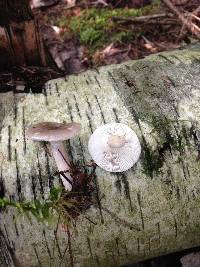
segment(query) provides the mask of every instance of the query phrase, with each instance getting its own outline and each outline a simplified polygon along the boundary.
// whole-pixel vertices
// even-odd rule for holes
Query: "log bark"
[[[46,63],[43,46],[38,27],[37,22],[34,18],[33,14],[29,6],[29,1],[25,0],[20,1],[14,0],[15,1],[7,0],[1,0],[0,3],[0,65],[0,69],[3,69],[11,67],[14,65],[29,65],[44,66]]]
[[[76,121],[82,124],[82,133],[68,143],[68,149],[74,160],[90,161],[87,146],[88,140],[93,131],[102,124],[116,121],[128,124],[138,134],[142,147],[142,154],[138,163],[130,170],[124,173],[109,173],[97,168],[97,174],[94,180],[94,205],[85,213],[80,215],[67,230],[56,224],[50,227],[39,224],[33,219],[31,223],[25,218],[17,217],[13,208],[6,213],[1,213],[0,223],[1,231],[15,250],[15,257],[22,266],[118,266],[200,245],[199,231],[200,225],[200,161],[200,110],[199,106],[200,96],[200,46],[197,44],[188,48],[151,56],[141,60],[131,61],[118,65],[104,67],[75,76],[49,81],[46,85],[43,94],[25,94],[1,93],[0,98],[0,172],[2,193],[13,199],[43,199],[49,194],[49,185],[56,184],[58,178],[54,176],[56,168],[54,161],[46,152],[39,143],[25,140],[25,128],[39,121]],[[4,246],[0,252],[4,252]]]

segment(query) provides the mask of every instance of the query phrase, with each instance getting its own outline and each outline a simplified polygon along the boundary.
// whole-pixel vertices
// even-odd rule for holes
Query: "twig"
[[[52,259],[53,259],[53,263],[54,263],[55,257],[54,257],[55,253],[55,249],[56,237],[57,233],[60,220],[60,216],[61,217],[59,213],[59,215],[57,223],[55,231],[54,229],[54,233],[53,248],[53,258],[51,259],[50,260],[50,266],[53,266],[51,265],[52,263]]]
[[[123,3],[123,0],[119,0],[116,4],[114,4],[113,8],[114,8],[118,7],[121,3],[122,1]]]
[[[197,20],[200,21],[200,18],[195,15],[192,13],[191,16]]]
[[[198,15],[200,12],[200,6],[197,8],[191,13],[189,14],[198,20],[200,20],[200,17],[199,19]]]
[[[196,25],[184,17],[184,15],[180,13],[178,9],[169,1],[171,0],[162,0],[163,3],[178,16],[179,20],[189,29],[192,33],[193,34],[199,39],[200,39],[200,28]]]
[[[108,3],[106,1],[102,0],[98,0],[96,1],[91,3],[91,5],[92,5],[96,6],[101,5],[105,7],[109,6],[108,5]]]
[[[130,18],[122,17],[117,17],[120,19],[116,19],[114,20],[121,22],[119,21],[126,23],[136,24],[137,22],[137,24],[141,23],[141,24],[145,25],[149,24],[148,25],[152,24],[150,25],[175,25],[180,24],[180,22],[174,19],[167,19],[167,18],[164,20],[153,20],[135,21]]]
[[[146,22],[150,20],[164,17],[167,17],[166,13],[162,13],[160,14],[156,14],[144,16],[137,17],[133,18],[127,17],[123,17],[115,16],[111,18],[115,21],[121,21],[119,20],[130,22],[137,23]]]
[[[102,210],[108,213],[115,222],[119,224],[124,226],[125,227],[129,228],[130,230],[134,230],[138,231],[142,230],[137,226],[139,225],[133,224],[129,222],[124,219],[120,218],[117,214],[107,208],[102,206]]]
[[[62,256],[58,265],[58,267],[60,267],[64,259],[64,257],[68,249],[68,245],[69,247],[68,243],[67,245]]]
[[[195,15],[199,15],[197,14],[200,13],[200,5],[199,7],[195,9],[192,13]]]
[[[179,41],[185,37],[187,33],[186,31],[186,27],[187,26],[183,25],[180,32],[179,37],[178,36],[177,41]],[[193,11],[193,12],[188,14],[188,15],[193,16],[197,16],[200,11],[200,6]]]

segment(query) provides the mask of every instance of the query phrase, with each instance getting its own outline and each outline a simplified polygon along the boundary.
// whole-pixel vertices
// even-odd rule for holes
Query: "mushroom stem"
[[[126,142],[125,136],[124,135],[122,136],[116,135],[112,135],[108,137],[108,139],[107,143],[110,148],[120,148],[124,146]]]
[[[69,169],[70,171],[70,166],[68,165],[69,161],[69,159],[63,144],[63,142],[59,141],[52,141],[54,142],[50,142],[51,151],[54,158],[56,162],[59,172],[63,172],[63,174],[60,174],[60,177],[66,190],[69,191],[73,190],[72,189],[72,184],[73,180],[70,174]],[[64,178],[65,175],[67,179]],[[69,182],[70,180],[71,182],[71,183]]]

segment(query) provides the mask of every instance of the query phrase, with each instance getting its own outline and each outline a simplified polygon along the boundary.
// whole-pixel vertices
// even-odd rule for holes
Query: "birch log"
[[[1,213],[0,224],[3,237],[12,250],[20,266],[40,266],[44,267],[55,266],[119,266],[156,256],[200,245],[200,107],[200,44],[192,47],[151,56],[141,60],[131,61],[118,65],[109,66],[60,79],[49,81],[42,94],[22,94],[4,93],[0,94],[0,176],[1,196],[5,195],[13,199],[39,199],[46,198],[51,186],[57,183],[57,179],[54,175],[56,168],[55,163],[39,143],[26,140],[25,129],[34,123],[45,121],[76,121],[82,124],[81,134],[66,144],[73,159],[89,162],[91,159],[88,153],[87,145],[90,135],[100,125],[111,122],[121,122],[126,124],[136,132],[142,145],[142,154],[138,163],[130,170],[124,173],[109,173],[97,167],[97,175],[94,181],[95,189],[94,196],[96,203],[86,213],[81,215],[67,231],[60,226],[48,228],[33,220],[31,224],[27,219],[22,217],[16,218],[15,210],[10,209],[8,213]],[[5,246],[0,246],[0,255],[6,255]],[[3,266],[7,266],[5,260]]]

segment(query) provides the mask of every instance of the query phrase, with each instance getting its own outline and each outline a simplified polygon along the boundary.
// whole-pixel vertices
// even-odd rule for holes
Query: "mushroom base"
[[[60,173],[60,177],[64,186],[67,191],[71,191],[72,189],[72,185],[73,179],[70,174],[70,170],[69,159],[62,142],[51,142],[50,145],[52,154],[56,162],[58,169]],[[70,180],[71,182],[71,183],[69,182]]]

